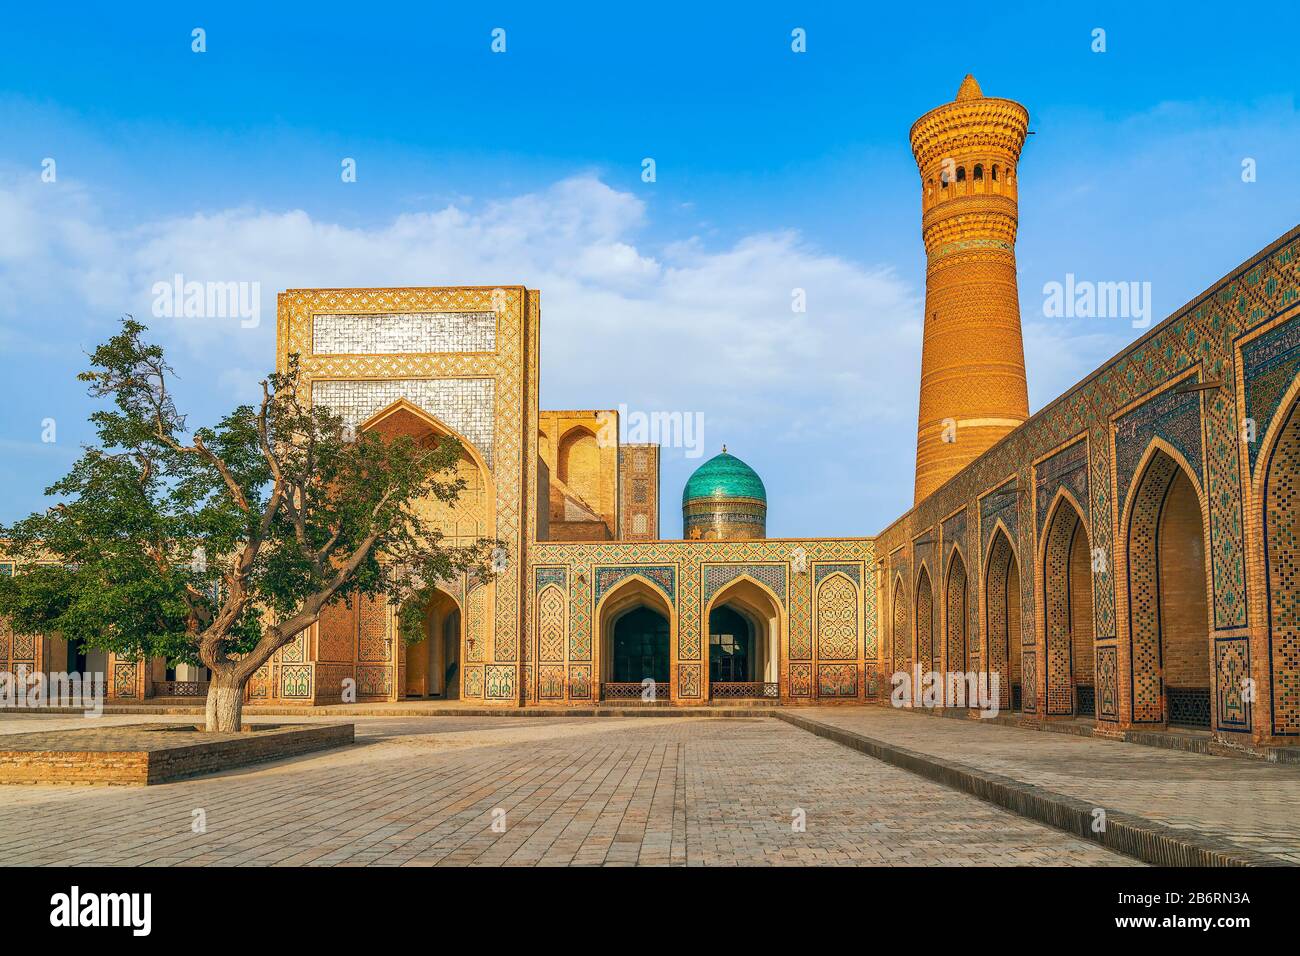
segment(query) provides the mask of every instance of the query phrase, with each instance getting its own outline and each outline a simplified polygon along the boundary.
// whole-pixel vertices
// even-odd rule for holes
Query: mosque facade
[[[444,581],[425,611],[426,639],[408,647],[397,637],[396,608],[380,598],[332,608],[255,675],[249,703],[337,704],[341,687],[354,686],[359,702],[441,698],[501,708],[585,706],[616,700],[690,707],[738,701],[792,704],[890,703],[901,679],[918,690],[927,672],[996,676],[998,709],[1025,723],[1078,720],[1099,734],[1200,727],[1228,746],[1293,746],[1300,735],[1300,288],[1300,227],[1248,259],[1039,412],[1029,415],[1015,267],[1019,158],[1028,128],[1028,111],[1012,100],[987,97],[969,76],[954,99],[919,118],[910,135],[920,177],[927,284],[913,507],[873,538],[767,538],[765,484],[741,458],[725,451],[701,465],[682,490],[683,539],[662,538],[658,446],[620,443],[617,411],[539,409],[540,294],[524,286],[288,290],[278,296],[277,366],[297,352],[311,395],[359,428],[431,441],[448,434],[460,439],[466,490],[455,507],[428,506],[452,543],[486,537],[503,542],[505,565],[491,578]],[[104,658],[110,700],[181,699],[203,692],[202,675],[170,671],[165,662]],[[86,657],[58,640],[0,633],[0,668],[58,669]],[[967,712],[966,704],[940,700],[942,712]]]

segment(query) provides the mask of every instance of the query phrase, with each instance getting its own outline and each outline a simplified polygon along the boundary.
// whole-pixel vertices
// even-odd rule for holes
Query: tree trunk
[[[232,672],[213,670],[206,703],[206,732],[236,732],[242,730],[242,714],[245,680],[241,680]]]

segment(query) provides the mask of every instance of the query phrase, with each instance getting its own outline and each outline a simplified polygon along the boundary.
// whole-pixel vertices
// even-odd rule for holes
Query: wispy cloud
[[[0,276],[9,292],[0,308],[0,320],[14,352],[39,351],[88,336],[102,338],[125,311],[140,315],[167,345],[186,381],[203,383],[210,415],[232,401],[252,399],[256,381],[274,363],[274,293],[290,287],[525,283],[543,291],[542,381],[544,405],[704,412],[709,447],[723,442],[778,475],[792,458],[809,464],[794,470],[817,481],[828,443],[864,473],[887,433],[910,433],[920,329],[918,293],[886,268],[864,266],[821,251],[794,230],[757,234],[716,250],[691,235],[656,250],[637,242],[648,213],[646,202],[583,173],[540,191],[405,214],[369,229],[320,220],[301,210],[229,209],[114,228],[78,186],[25,186],[0,193],[0,233],[26,235],[27,241],[0,246]],[[152,286],[179,273],[189,282],[260,282],[263,321],[258,328],[241,329],[237,319],[151,318]],[[33,322],[33,316],[80,316],[82,323]],[[670,471],[696,465],[669,450]]]

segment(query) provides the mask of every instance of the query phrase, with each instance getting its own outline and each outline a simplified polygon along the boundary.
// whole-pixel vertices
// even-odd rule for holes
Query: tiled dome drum
[[[711,540],[758,539],[765,538],[767,503],[765,486],[757,473],[740,459],[727,453],[724,448],[723,452],[701,465],[688,480],[683,492],[683,525],[685,538]]]

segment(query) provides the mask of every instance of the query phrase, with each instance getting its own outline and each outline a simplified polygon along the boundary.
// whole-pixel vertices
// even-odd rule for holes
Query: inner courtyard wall
[[[1206,669],[1208,724],[1221,740],[1283,746],[1300,737],[1300,625],[1291,620],[1297,560],[1292,520],[1266,535],[1268,514],[1287,515],[1300,496],[1300,429],[1284,430],[1300,395],[1300,228],[1253,257],[1017,428],[875,538],[726,541],[539,540],[547,469],[538,401],[539,295],[524,288],[294,290],[281,294],[278,318],[279,366],[292,350],[301,353],[307,388],[358,426],[401,404],[464,442],[485,474],[493,532],[504,548],[503,568],[493,579],[442,582],[462,616],[460,697],[492,706],[589,703],[602,697],[601,601],[631,580],[662,595],[672,615],[670,702],[691,705],[711,700],[705,620],[718,591],[743,578],[772,597],[779,634],[778,699],[799,702],[884,702],[894,673],[917,662],[916,608],[925,606],[930,667],[1018,673],[1023,721],[1075,718],[1090,711],[1099,734],[1166,727],[1175,704],[1168,689]],[[398,699],[405,691],[405,663],[392,606],[380,599],[329,610],[253,678],[250,699],[309,704]],[[1091,589],[1077,586],[1081,559],[1073,554],[1067,575],[1046,574],[1044,541],[1054,502],[1065,496],[1079,508],[1089,549]],[[157,682],[157,664],[109,656],[105,664],[109,699],[138,700],[185,682]],[[66,651],[56,637],[28,638],[0,630],[0,667],[50,670]],[[1161,603],[1194,609],[1198,583],[1205,596],[1203,648],[1169,642],[1159,633]],[[600,523],[619,530],[620,448],[592,457]],[[1074,641],[1047,640],[1047,597],[1060,586],[1074,636],[1091,632],[1091,661]],[[1011,542],[1015,576],[1003,557],[998,573],[1019,587],[990,608],[988,582],[994,535]],[[1154,536],[1201,528],[1203,545],[1160,558]],[[1003,630],[1016,649],[990,643],[989,614],[1007,610],[1016,617]],[[1195,498],[1164,510],[1164,492],[1177,474],[1186,480]],[[951,593],[954,567],[965,574],[965,593]],[[1133,536],[1140,525],[1153,529],[1149,548]],[[1191,557],[1201,558],[1205,581],[1193,581]]]
[[[882,688],[876,607],[875,552],[872,538],[839,539],[769,539],[745,541],[675,541],[576,543],[538,542],[531,552],[525,619],[526,657],[522,677],[524,703],[589,704],[602,698],[601,610],[605,602],[634,580],[654,589],[671,610],[671,702],[687,706],[711,700],[708,664],[707,612],[736,581],[752,582],[771,598],[779,630],[778,700],[851,703],[877,699]]]
[[[1057,714],[1048,675],[1069,673],[1070,659],[1049,658],[1044,610],[1047,588],[1066,586],[1069,577],[1044,573],[1044,537],[1051,506],[1063,492],[1080,505],[1091,549],[1092,692],[1098,733],[1169,726],[1168,678],[1189,681],[1188,667],[1203,660],[1209,689],[1209,727],[1225,743],[1290,744],[1300,732],[1300,644],[1292,610],[1295,592],[1268,591],[1263,501],[1270,486],[1294,487],[1294,464],[1275,451],[1278,436],[1300,392],[1300,233],[1296,228],[1251,258],[1026,421],[877,536],[881,619],[894,621],[903,639],[881,642],[886,672],[911,661],[916,645],[915,592],[923,567],[936,582],[935,564],[957,550],[968,573],[966,611],[973,656],[990,671],[987,574],[996,529],[1005,531],[1014,549],[1020,584],[1022,720],[1034,721],[1080,714],[1078,687],[1065,686],[1071,706]],[[1193,570],[1194,549],[1165,560],[1150,582],[1136,574],[1149,558],[1129,532],[1143,518],[1136,488],[1157,468],[1178,471],[1194,490],[1199,515],[1178,504],[1163,515],[1164,498],[1152,499],[1151,526],[1168,534],[1198,518],[1204,533],[1204,578]],[[1161,675],[1158,603],[1163,596],[1188,608],[1193,593],[1203,594],[1207,621],[1197,652],[1173,657]],[[1284,553],[1283,534],[1274,533],[1274,555]]]

